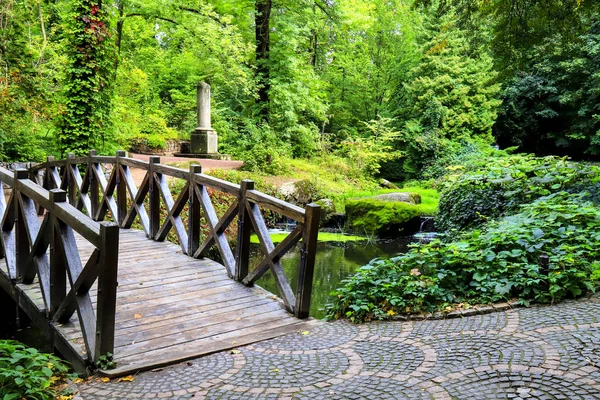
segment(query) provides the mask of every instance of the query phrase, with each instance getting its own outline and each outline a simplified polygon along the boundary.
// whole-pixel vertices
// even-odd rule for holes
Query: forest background
[[[600,156],[600,3],[594,0],[245,0],[209,1],[119,0],[0,0],[0,159],[41,161],[46,155],[83,154],[93,147],[107,155],[141,141],[159,150],[167,139],[186,139],[196,125],[195,87],[198,80],[211,83],[213,96],[212,122],[220,138],[220,151],[246,161],[247,168],[275,174],[285,167],[284,159],[332,156],[342,158],[366,175],[381,176],[394,181],[421,178],[461,156],[495,144],[541,155],[567,155],[580,160],[597,160]]]

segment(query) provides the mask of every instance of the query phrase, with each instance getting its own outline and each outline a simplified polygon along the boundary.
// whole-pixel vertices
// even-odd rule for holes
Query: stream
[[[407,251],[409,244],[422,240],[418,235],[387,240],[339,242],[318,242],[314,276],[310,316],[316,318],[323,318],[325,314],[324,308],[330,299],[330,292],[341,286],[340,282],[353,274],[360,267],[367,264],[374,258],[390,258]],[[282,258],[281,262],[292,287],[295,292],[297,273],[300,257],[299,244]],[[272,293],[279,295],[274,279],[270,271],[269,271],[255,283]],[[250,265],[254,266],[262,255],[258,244],[253,244],[251,248],[251,256]]]

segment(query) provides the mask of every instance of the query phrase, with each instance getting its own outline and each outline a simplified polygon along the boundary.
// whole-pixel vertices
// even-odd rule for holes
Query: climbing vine
[[[101,2],[97,0],[74,0],[65,22],[66,54],[68,61],[64,91],[64,101],[65,109],[60,120],[59,144],[63,153],[72,152],[79,155],[85,154],[91,148],[103,148],[105,136],[110,132],[111,86],[111,68],[114,63],[114,51],[109,36],[108,18],[102,8]]]

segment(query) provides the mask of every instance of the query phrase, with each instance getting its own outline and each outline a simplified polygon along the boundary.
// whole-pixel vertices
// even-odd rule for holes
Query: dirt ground
[[[238,169],[243,165],[242,161],[219,160],[207,159],[200,159],[183,157],[165,156],[160,156],[160,161],[164,164],[180,162],[194,162],[200,164],[204,172],[213,169]],[[137,168],[131,168],[131,172],[136,185],[140,185],[147,171]],[[145,161],[148,161],[150,156],[148,155],[130,153],[129,156],[133,158]]]

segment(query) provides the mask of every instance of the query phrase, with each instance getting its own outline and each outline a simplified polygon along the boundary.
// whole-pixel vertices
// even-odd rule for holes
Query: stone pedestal
[[[218,153],[218,137],[215,131],[210,129],[197,128],[191,133],[190,148],[190,152],[193,154],[213,154]]]

